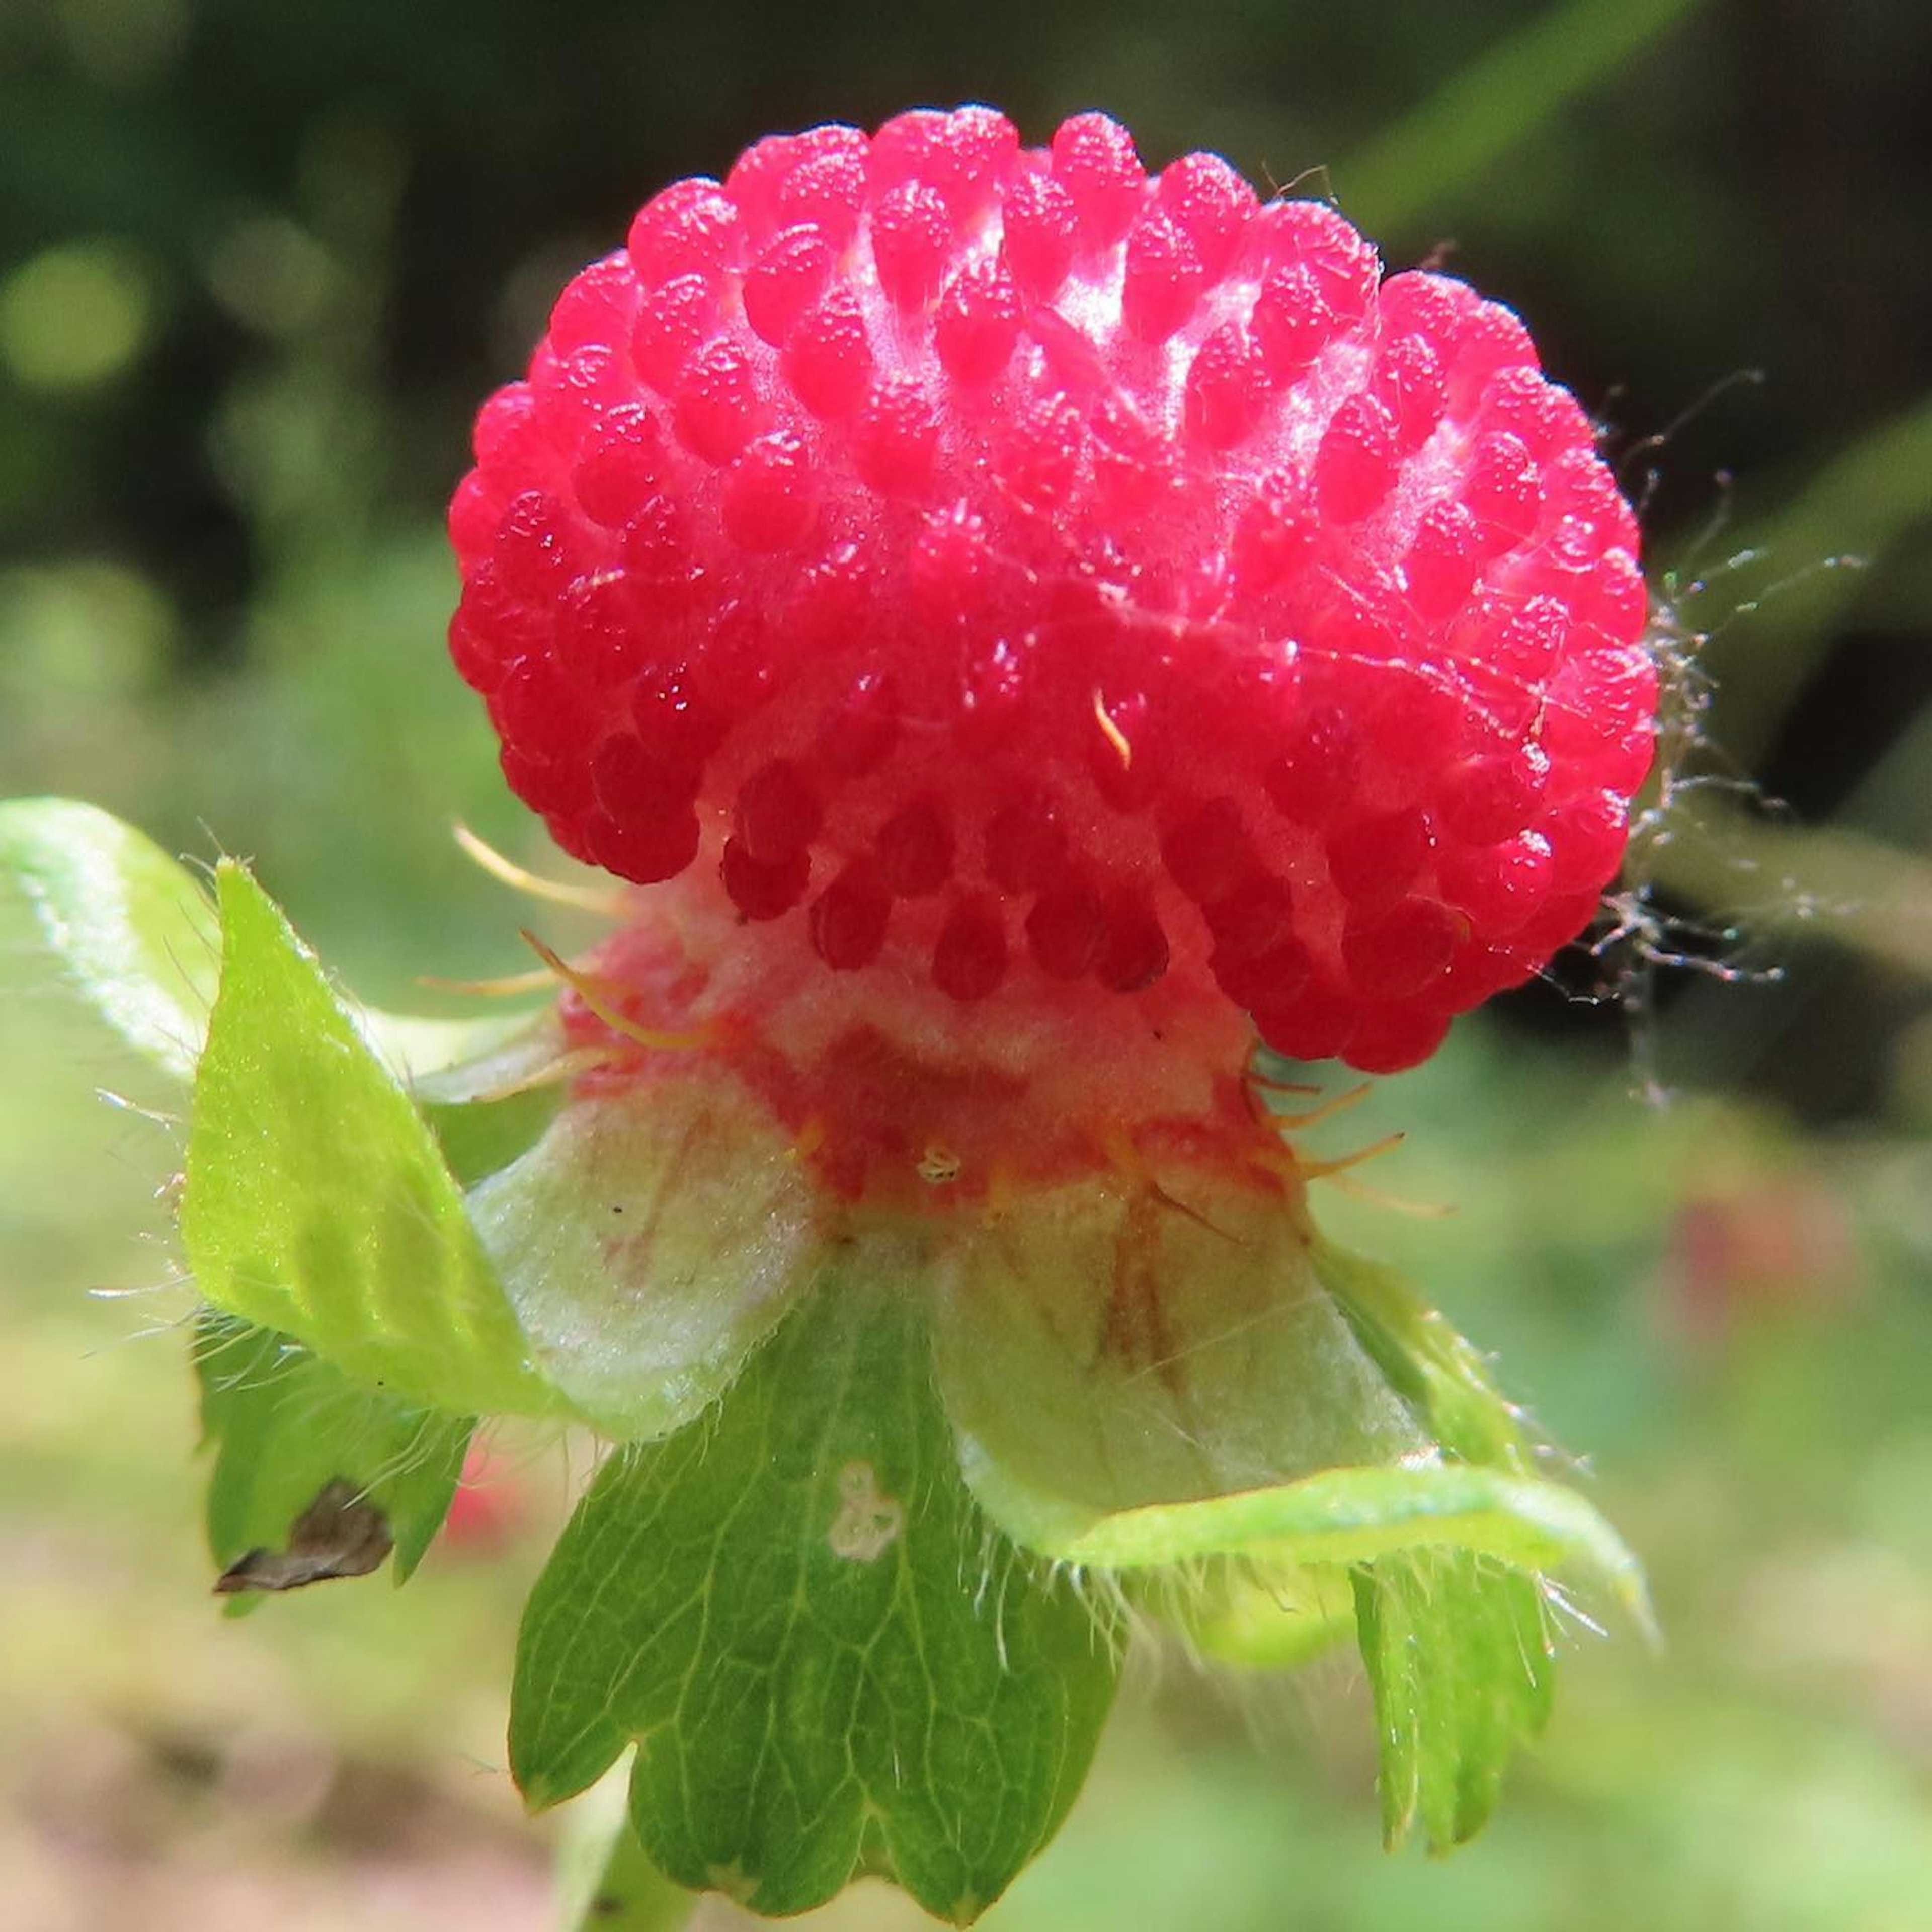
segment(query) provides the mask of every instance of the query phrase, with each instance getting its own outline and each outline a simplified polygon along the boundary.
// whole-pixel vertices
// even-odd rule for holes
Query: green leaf
[[[619,1440],[665,1435],[698,1415],[722,1394],[750,1352],[817,1279],[832,1248],[823,1194],[766,1114],[709,1066],[692,1076],[666,1076],[650,1089],[575,1096],[529,1152],[475,1188],[470,1211],[544,1373],[584,1414]]]
[[[1112,1219],[1099,1195],[1016,1212],[952,1262],[941,1305],[941,1363],[969,1475],[990,1512],[1032,1547],[1080,1568],[1119,1574],[1209,1654],[1283,1665],[1315,1653],[1354,1624],[1376,1692],[1387,1827],[1393,1841],[1419,1816],[1434,1843],[1458,1843],[1483,1822],[1514,1748],[1542,1721],[1552,1676],[1541,1625],[1541,1570],[1566,1570],[1611,1594],[1642,1624],[1648,1612],[1636,1563],[1602,1517],[1575,1492],[1539,1479],[1519,1413],[1495,1388],[1478,1353],[1396,1274],[1324,1243],[1284,1203],[1263,1200],[1244,1216],[1242,1196],[1126,1205]]]
[[[1205,1651],[1249,1661],[1295,1662],[1355,1625],[1376,1692],[1387,1826],[1393,1841],[1419,1816],[1436,1844],[1458,1843],[1486,1817],[1509,1756],[1546,1708],[1551,1668],[1542,1632],[1543,1571],[1565,1570],[1610,1594],[1648,1628],[1642,1573],[1613,1530],[1580,1495],[1533,1475],[1536,1459],[1519,1412],[1497,1391],[1476,1352],[1397,1274],[1323,1242],[1293,1202],[1190,1181],[1185,1190],[1110,1203],[1103,1190],[1078,1190],[1017,1209],[944,1259],[938,1360],[968,1479],[990,1514],[1030,1547],[1084,1570],[1114,1573]]]
[[[433,1132],[452,1175],[466,1190],[507,1168],[538,1142],[559,1114],[565,1096],[560,1084],[530,1088],[494,1100],[478,1100],[456,1103],[429,1102],[418,1098],[423,1118]]]
[[[218,983],[221,942],[219,916],[202,880],[133,827],[92,806],[54,797],[0,801],[0,874],[14,880],[80,990],[130,1046],[176,1079],[192,1079]],[[347,1008],[358,1032],[418,1099],[442,1108],[497,1100],[552,1064],[565,1050],[552,1007],[454,1020],[393,1014],[357,1004]]]
[[[1384,1558],[1354,1573],[1358,1641],[1371,1684],[1376,1718],[1384,1841],[1394,1847],[1419,1819],[1433,1848],[1444,1850],[1467,1840],[1487,1821],[1514,1749],[1540,1732],[1550,1712],[1552,1671],[1546,1607],[1538,1580],[1520,1570],[1499,1568],[1466,1550]]]
[[[140,833],[97,808],[62,799],[34,798],[0,802],[0,872],[15,880],[78,988],[129,1045],[166,1073],[184,1082],[192,1078],[214,997],[220,941],[214,909],[198,880]]]
[[[960,1480],[951,1435],[933,1388],[925,1322],[904,1282],[853,1274],[828,1282],[762,1348],[712,1414],[662,1442],[623,1449],[604,1466],[531,1597],[519,1645],[509,1740],[513,1771],[530,1802],[545,1806],[586,1787],[636,1739],[631,1814],[646,1853],[672,1880],[694,1889],[719,1888],[766,1914],[805,1911],[866,1872],[890,1876],[938,1916],[964,1923],[985,1907],[1053,1832],[1082,1782],[1114,1685],[1114,1633],[1064,1575],[1034,1563],[986,1522]]]
[[[180,1220],[183,1245],[201,1292],[218,1307],[293,1337],[355,1379],[386,1386],[400,1400],[458,1414],[556,1412],[561,1400],[531,1366],[530,1347],[491,1269],[434,1138],[400,1084],[370,1051],[314,960],[244,868],[226,861],[217,871],[223,937],[221,980],[196,1082]]]
[[[1804,489],[1758,530],[1742,560],[1759,567],[1744,582],[1751,595],[1739,604],[1739,587],[1729,570],[1721,574],[1720,622],[1706,657],[1725,688],[1725,748],[1740,770],[1753,770],[1846,622],[1840,607],[1862,592],[1866,580],[1862,569],[1828,567],[1850,548],[1863,566],[1882,563],[1923,527],[1927,501],[1932,497],[1932,397],[1924,397],[1878,424],[1812,472]],[[1922,798],[1922,752],[1913,758],[1902,740],[1893,755],[1906,753],[1911,797]],[[1834,889],[1834,897],[1856,900],[1858,893]],[[1734,873],[1726,889],[1733,895],[1739,888]],[[1855,795],[1850,815],[1858,816]]]
[[[413,1571],[447,1515],[475,1422],[407,1405],[351,1380],[286,1336],[210,1312],[197,1323],[192,1353],[200,1387],[203,1436],[216,1450],[207,1500],[208,1538],[218,1566],[225,1570],[251,1548],[282,1546],[294,1522],[330,1481],[341,1480],[382,1510],[394,1542],[394,1573],[399,1585]]]
[[[1264,1486],[1334,1466],[1394,1460],[1426,1450],[1430,1442],[1311,1264],[1309,1232],[1293,1203],[1278,1196],[1190,1174],[1170,1195],[1105,1183],[1065,1187],[1021,1202],[994,1225],[968,1232],[939,1259],[938,1366],[969,1481],[988,1513],[1028,1546],[1060,1554],[1114,1511]]]
[[[465,1188],[508,1166],[538,1140],[561,1106],[567,1083],[556,1076],[568,1052],[554,1004],[460,1020],[393,1014],[356,1003],[346,1010],[365,1042],[408,1090],[435,1135],[454,1175]]]
[[[466,1187],[508,1165],[538,1139],[560,1106],[566,1083],[555,1077],[568,1051],[554,1004],[458,1020],[394,1014],[355,1003],[347,1007],[350,1018],[372,1052],[408,1090],[435,1135],[454,1175]]]

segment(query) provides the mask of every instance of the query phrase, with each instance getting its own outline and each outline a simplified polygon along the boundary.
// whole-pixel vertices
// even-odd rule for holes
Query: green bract
[[[1455,1844],[1482,1824],[1514,1748],[1545,1720],[1554,1665],[1548,1574],[1561,1570],[1645,1617],[1642,1581],[1630,1555],[1582,1496],[1548,1480],[1472,1349],[1397,1277],[1322,1242],[1295,1204],[1250,1193],[1192,1214],[1152,1212],[1102,1178],[1022,1198],[997,1220],[844,1221],[756,1108],[704,1064],[639,1107],[621,1091],[570,1087],[560,1028],[547,1015],[466,1028],[371,1015],[347,1004],[244,869],[224,862],[213,898],[143,838],[86,806],[34,800],[0,806],[0,856],[67,972],[133,1048],[194,1088],[180,1216],[185,1258],[208,1304],[194,1346],[214,1461],[208,1532],[219,1563],[283,1546],[319,1495],[339,1493],[378,1511],[405,1576],[446,1514],[475,1416],[501,1412],[586,1420],[617,1443],[562,1536],[528,1606],[514,1678],[511,1760],[533,1806],[583,1791],[634,1744],[627,1831],[597,1851],[585,1923],[674,1924],[674,1886],[722,1888],[760,1912],[801,1911],[864,1873],[888,1875],[941,1918],[970,1920],[1048,1839],[1079,1789],[1134,1618],[1174,1616],[1205,1652],[1259,1664],[1295,1660],[1353,1627],[1374,1693],[1386,1835]]]

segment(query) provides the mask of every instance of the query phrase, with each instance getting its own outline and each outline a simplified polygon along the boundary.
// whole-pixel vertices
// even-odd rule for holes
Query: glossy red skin
[[[722,182],[680,182],[646,205],[621,248],[566,289],[528,374],[487,404],[450,520],[465,585],[451,641],[459,669],[488,699],[511,782],[569,852],[643,885],[692,873],[745,917],[787,932],[856,1013],[889,981],[998,1016],[1055,988],[1132,1001],[1173,974],[1214,986],[1284,1053],[1389,1072],[1432,1052],[1454,1016],[1533,972],[1588,921],[1622,858],[1629,800],[1650,764],[1657,696],[1634,520],[1574,398],[1544,378],[1517,319],[1444,277],[1382,274],[1372,248],[1322,204],[1259,197],[1217,158],[1190,154],[1150,177],[1115,123],[1080,116],[1034,151],[988,109],[776,137],[749,150]]]

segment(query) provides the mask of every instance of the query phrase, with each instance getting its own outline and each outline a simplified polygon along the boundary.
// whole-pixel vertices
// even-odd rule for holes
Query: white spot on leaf
[[[869,1462],[857,1460],[848,1464],[838,1474],[841,1508],[828,1534],[828,1544],[835,1555],[848,1560],[868,1562],[876,1560],[898,1537],[904,1527],[904,1509],[901,1502],[880,1490],[875,1472]]]

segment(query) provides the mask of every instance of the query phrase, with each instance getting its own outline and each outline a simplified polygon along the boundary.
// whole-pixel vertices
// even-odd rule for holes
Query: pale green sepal
[[[224,1570],[250,1549],[282,1547],[293,1524],[331,1481],[341,1480],[382,1510],[394,1544],[392,1571],[398,1585],[409,1578],[447,1516],[475,1421],[410,1406],[351,1379],[284,1335],[207,1311],[196,1324],[192,1352],[200,1388],[203,1437],[215,1450],[207,1498],[208,1539],[218,1567]]]
[[[405,1086],[437,1138],[451,1171],[465,1188],[505,1166],[534,1143],[563,1102],[568,1050],[554,1002],[535,1010],[525,1008],[461,1020],[395,1014],[352,1003],[347,1010],[366,1043]]]
[[[1465,1464],[1430,1461],[1413,1466],[1334,1469],[1287,1485],[1119,1513],[1050,1553],[1072,1562],[1108,1570],[1138,1569],[1234,1555],[1298,1564],[1356,1564],[1394,1554],[1447,1547],[1481,1554],[1528,1570],[1566,1570],[1607,1591],[1640,1624],[1648,1628],[1650,1611],[1641,1570],[1634,1557],[1600,1514],[1576,1492],[1553,1484]]]
[[[167,1075],[184,1082],[192,1078],[214,994],[220,944],[216,913],[200,880],[141,833],[94,806],[56,797],[0,802],[0,874],[12,878],[30,904],[50,946],[61,958],[75,985],[128,1045]]]
[[[1347,1319],[1361,1346],[1390,1386],[1407,1402],[1431,1441],[1447,1453],[1466,1461],[1527,1473],[1532,1457],[1520,1412],[1496,1387],[1478,1352],[1436,1310],[1422,1299],[1397,1270],[1350,1252],[1317,1237],[1308,1251],[1315,1273]]]
[[[670,1878],[776,1916],[807,1910],[866,1874],[890,1876],[936,1916],[963,1924],[986,1907],[1053,1833],[1083,1779],[1116,1679],[1114,1630],[1065,1575],[1025,1556],[986,1522],[960,1480],[950,1431],[934,1388],[921,1299],[884,1277],[842,1272],[803,1304],[756,1354],[712,1413],[664,1442],[622,1449],[604,1466],[531,1595],[519,1643],[509,1740],[512,1772],[533,1805],[552,1804],[589,1786],[635,1740],[631,1816],[646,1855]]]
[[[664,1436],[700,1414],[728,1388],[748,1354],[822,1272],[832,1249],[823,1192],[764,1112],[710,1067],[573,1098],[527,1152],[472,1190],[470,1210],[543,1374],[606,1434],[624,1440]]]
[[[463,1199],[431,1133],[397,1078],[369,1049],[316,962],[243,868],[225,861],[217,871],[223,942],[221,979],[196,1082],[181,1211],[182,1240],[199,1289],[218,1308],[290,1336],[356,1380],[380,1385],[400,1400],[457,1414],[560,1412],[564,1401],[530,1365],[530,1349],[465,1212]]]
[[[1285,1671],[1305,1664],[1357,1634],[1352,1578],[1346,1570],[1322,1565],[1258,1564],[1230,1562],[1190,1568],[1162,1587],[1143,1592],[1144,1605],[1180,1632],[1191,1648],[1204,1658],[1253,1670]]]
[[[1314,1270],[1305,1223],[1284,1198],[1190,1175],[1186,1204],[1106,1178],[1027,1196],[992,1224],[966,1230],[934,1257],[938,1370],[968,1481],[989,1514],[1023,1544],[1058,1554],[1117,1511],[1274,1485],[1326,1468],[1394,1460],[1427,1449],[1427,1438]]]

